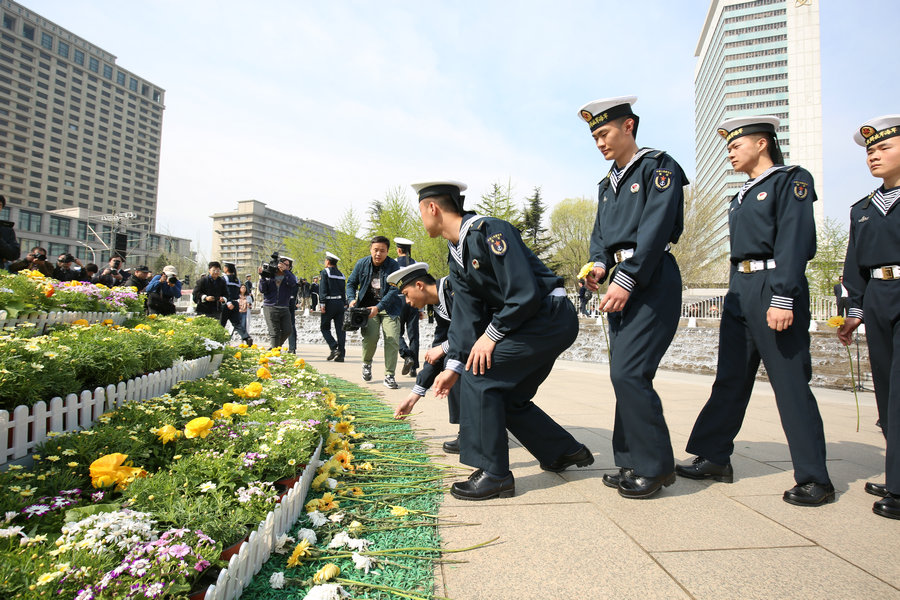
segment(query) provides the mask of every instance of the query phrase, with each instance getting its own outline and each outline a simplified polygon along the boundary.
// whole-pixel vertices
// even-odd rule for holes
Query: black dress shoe
[[[410,377],[415,378],[417,375],[417,367],[416,369],[415,367],[410,370],[409,375]]]
[[[451,487],[451,495],[457,499],[466,500],[485,500],[497,497],[502,498],[508,498],[514,496],[515,490],[514,478],[511,472],[502,479],[496,479],[484,473],[483,469],[477,469],[466,481],[454,483]]]
[[[622,478],[630,475],[634,472],[630,469],[628,469],[623,467],[619,469],[618,473],[612,474],[604,474],[602,478],[602,483],[608,487],[617,489]]]
[[[338,354],[338,350],[335,348],[336,349],[332,349],[326,360],[328,361],[332,361],[336,358]]]
[[[867,482],[865,485],[865,491],[870,494],[881,497],[886,497],[888,493],[885,484],[880,484],[872,482]]]
[[[889,493],[882,499],[874,503],[873,508],[873,512],[878,515],[881,516],[894,519],[900,519],[900,495]]]
[[[334,359],[334,362],[338,362],[343,363],[345,360],[345,356],[343,353],[339,353]]]
[[[654,477],[647,477],[636,475],[633,471],[621,476],[618,487],[618,491],[621,496],[631,499],[644,499],[649,498],[656,494],[663,487],[667,487],[675,483],[676,477],[674,471],[666,475]]]
[[[445,453],[452,454],[459,454],[460,452],[459,440],[458,436],[451,441],[447,441],[443,443],[442,448]]]
[[[733,469],[730,463],[723,465],[717,464],[699,456],[694,459],[690,465],[675,465],[675,472],[679,475],[687,478],[700,480],[703,479],[712,479],[720,482],[733,483]]]
[[[414,359],[408,356],[404,358],[404,363],[402,369],[402,375],[408,375],[410,371],[413,367],[415,363]]]
[[[582,445],[578,451],[570,454],[565,454],[548,464],[539,464],[542,470],[555,472],[561,472],[571,466],[585,467],[593,463],[594,459],[592,453],[586,446]]]
[[[804,484],[799,484],[791,489],[784,492],[783,500],[788,503],[800,506],[819,506],[835,500],[835,491],[834,486],[830,483],[826,484],[822,484],[814,482],[808,482]]]

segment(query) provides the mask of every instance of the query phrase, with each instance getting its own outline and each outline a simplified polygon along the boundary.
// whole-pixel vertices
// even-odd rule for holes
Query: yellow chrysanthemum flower
[[[271,379],[271,373],[268,368],[264,366],[257,369],[256,376],[261,379]]]
[[[838,315],[832,317],[827,320],[827,326],[834,328],[838,328],[844,325],[845,321],[843,316]]]
[[[257,382],[252,382],[245,387],[246,394],[248,398],[256,398],[260,397],[263,387],[261,383]]]
[[[156,434],[161,442],[165,445],[167,443],[173,441],[183,434],[172,425],[168,424],[156,430]]]
[[[409,510],[404,507],[395,505],[391,507],[391,512],[392,516],[401,517],[405,516],[409,514]]]
[[[340,575],[340,569],[336,564],[328,563],[318,570],[313,577],[314,584],[322,584]]]
[[[591,273],[594,267],[594,262],[589,262],[582,266],[581,270],[577,273],[577,279],[584,279],[587,275]]]
[[[298,544],[289,558],[286,565],[290,568],[297,566],[300,563],[301,559],[311,556],[310,542],[306,539],[302,539]]]
[[[239,351],[234,354],[234,358],[238,360],[240,360],[242,357],[242,353]]]

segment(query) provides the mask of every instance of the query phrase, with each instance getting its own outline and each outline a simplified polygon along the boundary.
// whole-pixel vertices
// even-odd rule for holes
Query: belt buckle
[[[745,260],[740,263],[741,271],[743,273],[750,273],[752,272],[751,265],[751,261],[749,260]]]
[[[616,261],[616,263],[621,263],[624,259],[622,250],[619,250],[615,252],[614,257]]]
[[[895,279],[894,273],[893,266],[881,267],[882,277],[885,280],[891,280]]]

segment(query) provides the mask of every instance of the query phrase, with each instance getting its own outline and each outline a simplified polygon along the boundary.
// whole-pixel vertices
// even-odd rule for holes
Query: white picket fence
[[[86,389],[79,394],[68,394],[65,399],[56,396],[47,403],[41,400],[31,407],[20,405],[13,409],[11,419],[8,411],[0,409],[0,467],[10,461],[27,458],[36,446],[48,439],[49,432],[69,432],[88,428],[105,412],[117,408],[130,401],[141,401],[168,393],[179,381],[199,379],[218,369],[222,361],[223,354],[215,354],[192,360],[177,362],[172,367],[92,391]]]
[[[303,472],[302,476],[261,523],[257,529],[253,531],[237,553],[230,558],[228,566],[221,571],[215,584],[207,589],[204,600],[234,600],[240,597],[243,591],[274,551],[278,537],[292,528],[304,506],[307,493],[316,472],[318,461],[322,448],[322,439]]]
[[[25,323],[33,323],[38,334],[43,334],[47,328],[53,325],[63,323],[71,323],[80,319],[84,319],[93,324],[112,319],[114,325],[120,325],[128,318],[138,315],[139,313],[101,312],[77,312],[55,311],[47,313],[38,313],[20,314],[15,318],[7,318],[0,321],[0,328],[7,327],[13,327]]]

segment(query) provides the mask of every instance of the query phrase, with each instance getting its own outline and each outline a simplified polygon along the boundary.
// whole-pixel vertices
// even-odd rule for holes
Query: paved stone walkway
[[[442,528],[446,547],[465,547],[500,535],[498,543],[457,557],[468,563],[444,565],[436,572],[437,594],[458,600],[529,599],[769,599],[792,598],[879,599],[900,598],[900,521],[885,519],[870,512],[875,498],[862,490],[866,481],[884,482],[884,439],[877,428],[873,393],[860,392],[861,424],[857,433],[853,392],[814,388],[825,424],[829,470],[837,492],[837,502],[821,508],[800,508],[782,502],[782,492],[794,485],[790,457],[769,384],[758,381],[733,455],[734,484],[679,480],[652,500],[625,500],[601,482],[602,473],[615,472],[611,448],[614,396],[605,365],[560,361],[538,393],[537,403],[592,450],[596,462],[587,469],[572,468],[560,475],[542,471],[533,457],[511,438],[511,464],[516,480],[515,498],[463,503],[447,494],[440,514],[471,526]],[[689,458],[683,449],[695,418],[709,394],[713,377],[661,371],[656,378],[678,462]],[[297,352],[320,371],[372,387],[395,405],[409,394],[413,380],[398,374],[399,391],[384,388],[380,348],[373,366],[373,382],[363,384],[359,346],[350,347],[345,364],[326,362],[326,345],[302,345]],[[430,394],[418,402],[413,422],[422,437],[432,440],[436,460],[457,465],[456,456],[442,456],[441,444],[457,432],[447,421],[446,403]]]

